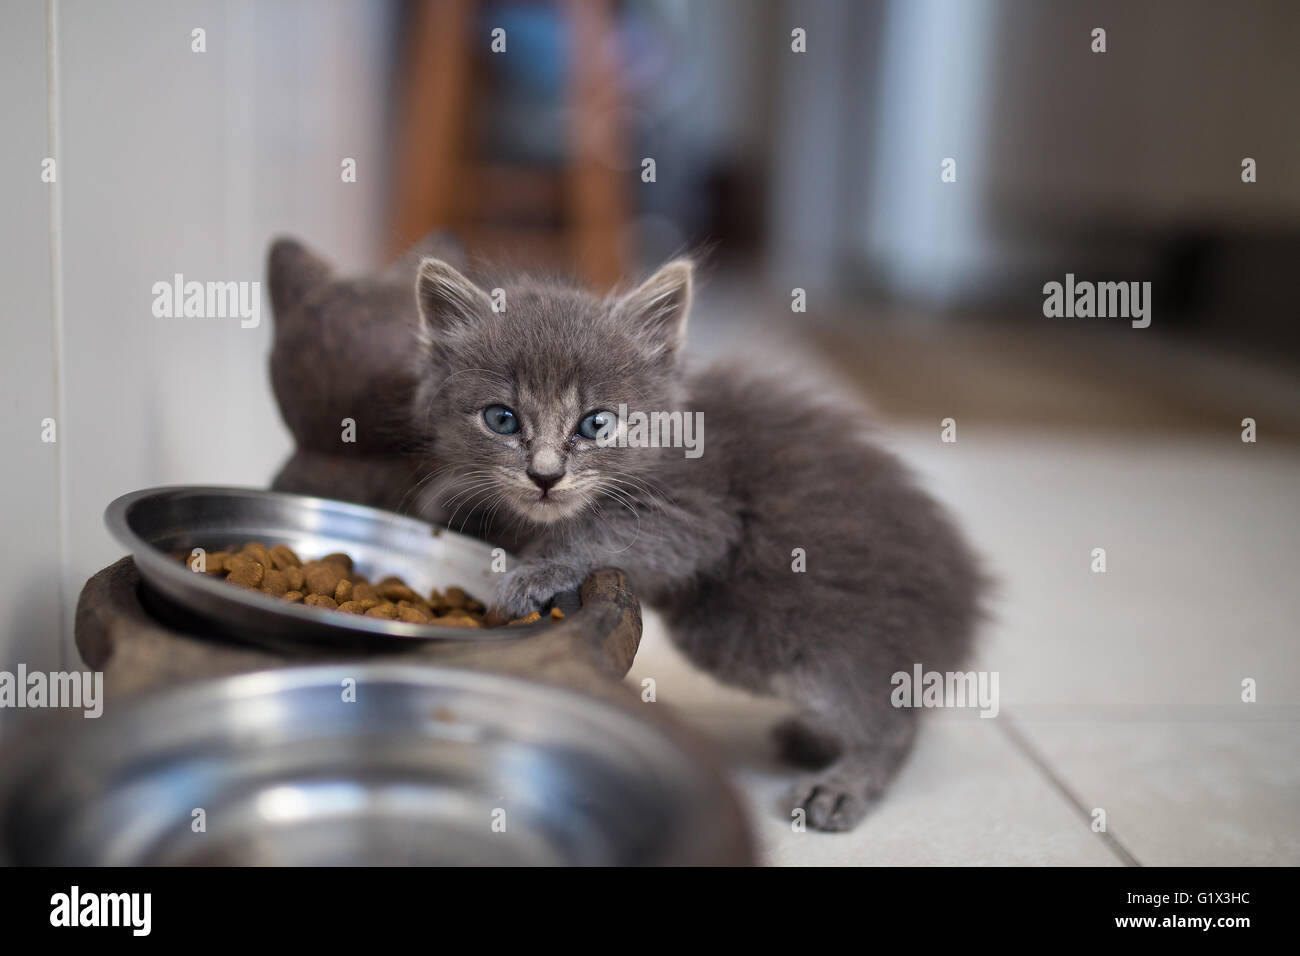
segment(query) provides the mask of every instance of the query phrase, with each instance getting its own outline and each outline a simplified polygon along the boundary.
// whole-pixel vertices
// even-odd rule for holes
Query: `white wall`
[[[1027,0],[996,0],[992,8],[996,40],[991,77],[992,101],[999,106],[988,114],[990,212],[1012,222],[1023,207],[1040,209],[1039,222],[1110,220],[1157,227],[1186,224],[1226,230],[1292,228],[1300,221],[1300,179],[1293,175],[1300,155],[1300,125],[1295,120],[1296,93],[1300,88],[1300,8],[1291,0],[1252,0],[1248,3],[1223,3],[1218,0],[1160,0],[1143,3],[1109,0],[1086,4],[1045,4]],[[1242,157],[1257,159],[1259,181],[1249,188],[1240,182]],[[1107,53],[1091,52],[1091,29],[1107,29]]]
[[[1063,262],[1081,271],[1100,261],[1141,264],[1156,241],[1180,229],[1207,230],[1228,236],[1294,229],[1300,220],[1300,179],[1292,174],[1300,153],[1300,125],[1294,121],[1295,90],[1300,89],[1300,7],[1290,0],[1257,0],[1239,5],[1209,0],[1095,0],[1084,5],[1033,0],[884,0],[879,117],[870,119],[876,146],[862,161],[872,184],[854,214],[857,250],[889,291],[922,303],[946,305],[1004,283],[1057,271]],[[944,156],[957,159],[957,185],[941,183],[938,165]],[[1259,181],[1246,187],[1240,179],[1243,156],[1258,161]],[[1092,29],[1107,30],[1107,52],[1092,52]],[[1145,239],[1136,248],[1115,239]]]
[[[57,415],[50,240],[50,188],[40,181],[41,161],[47,154],[46,8],[42,2],[7,4],[0,34],[0,176],[0,217],[0,312],[3,334],[0,358],[0,457],[3,476],[0,498],[0,580],[5,581],[5,606],[0,612],[0,669],[13,669],[6,664],[22,659],[34,668],[49,669],[59,663],[58,576],[60,567],[58,457],[63,446],[41,442],[41,420]]]
[[[379,251],[385,201],[385,134],[391,5],[334,0],[288,0],[280,3],[54,0],[51,37],[46,34],[47,4],[38,0],[10,0],[0,16],[0,75],[5,113],[0,176],[6,196],[2,235],[3,363],[4,494],[0,507],[7,547],[0,550],[0,576],[32,594],[18,609],[0,613],[0,666],[54,667],[60,643],[71,666],[71,612],[84,579],[124,553],[103,528],[102,510],[119,493],[172,482],[265,485],[290,448],[266,376],[272,325],[264,288],[261,326],[244,330],[236,319],[165,319],[152,315],[152,285],[177,273],[202,281],[261,281],[266,245],[278,233],[300,234],[350,270],[370,267]],[[51,118],[59,132],[57,185],[44,185],[39,178]],[[359,183],[345,185],[338,174],[344,156],[358,161]],[[57,50],[53,115],[47,118],[47,66]],[[40,421],[58,418],[58,444],[40,443]],[[191,52],[191,30],[206,29],[207,53]],[[55,303],[62,301],[62,347],[55,336]],[[53,583],[63,576],[62,613]]]

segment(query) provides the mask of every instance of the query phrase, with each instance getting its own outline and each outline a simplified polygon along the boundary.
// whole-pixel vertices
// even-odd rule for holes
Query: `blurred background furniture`
[[[404,9],[405,58],[400,73],[401,120],[396,131],[396,154],[391,203],[394,231],[390,248],[394,257],[432,229],[445,229],[460,237],[472,253],[494,262],[518,262],[575,275],[596,288],[610,289],[624,276],[628,185],[610,158],[623,156],[620,76],[613,0],[569,0],[557,5],[509,6],[496,53],[489,42],[484,5],[470,0],[420,0]],[[519,127],[493,120],[504,112],[525,120],[525,134],[532,125],[525,116],[538,91],[549,109],[563,117],[563,129],[551,132],[563,150],[511,135]],[[541,76],[532,96],[520,86]]]

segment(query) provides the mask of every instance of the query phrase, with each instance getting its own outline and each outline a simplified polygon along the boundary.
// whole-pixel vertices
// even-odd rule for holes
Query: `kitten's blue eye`
[[[598,411],[587,415],[579,422],[578,433],[583,437],[593,440],[608,434],[613,430],[616,420],[615,414],[607,411]]]
[[[519,421],[514,412],[505,406],[494,405],[486,408],[483,413],[484,421],[491,430],[497,433],[505,435],[512,434],[519,430]]]

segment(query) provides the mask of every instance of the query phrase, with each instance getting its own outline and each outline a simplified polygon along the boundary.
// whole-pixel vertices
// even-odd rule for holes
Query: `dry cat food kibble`
[[[302,561],[293,550],[282,544],[269,548],[258,542],[249,542],[238,551],[219,551],[203,554],[201,566],[197,556],[183,556],[183,561],[189,569],[221,577],[232,584],[271,595],[289,603],[299,603],[354,614],[412,623],[471,628],[527,625],[541,620],[539,611],[510,621],[496,618],[484,604],[457,586],[433,591],[426,599],[398,576],[388,576],[374,583],[355,571],[352,559],[345,553],[331,553],[317,560]],[[548,614],[553,621],[563,619],[563,612],[554,607]]]

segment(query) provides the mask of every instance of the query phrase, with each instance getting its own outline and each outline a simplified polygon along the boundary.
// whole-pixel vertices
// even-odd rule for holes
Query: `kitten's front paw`
[[[807,826],[812,829],[827,831],[845,831],[853,829],[865,816],[875,801],[868,798],[868,788],[859,775],[839,772],[833,770],[823,775],[804,778],[798,781],[789,793],[788,810],[802,809],[805,813]]]
[[[513,618],[522,617],[533,611],[541,611],[555,596],[580,586],[585,575],[578,569],[563,564],[538,562],[522,564],[505,574],[496,594],[496,607]]]

